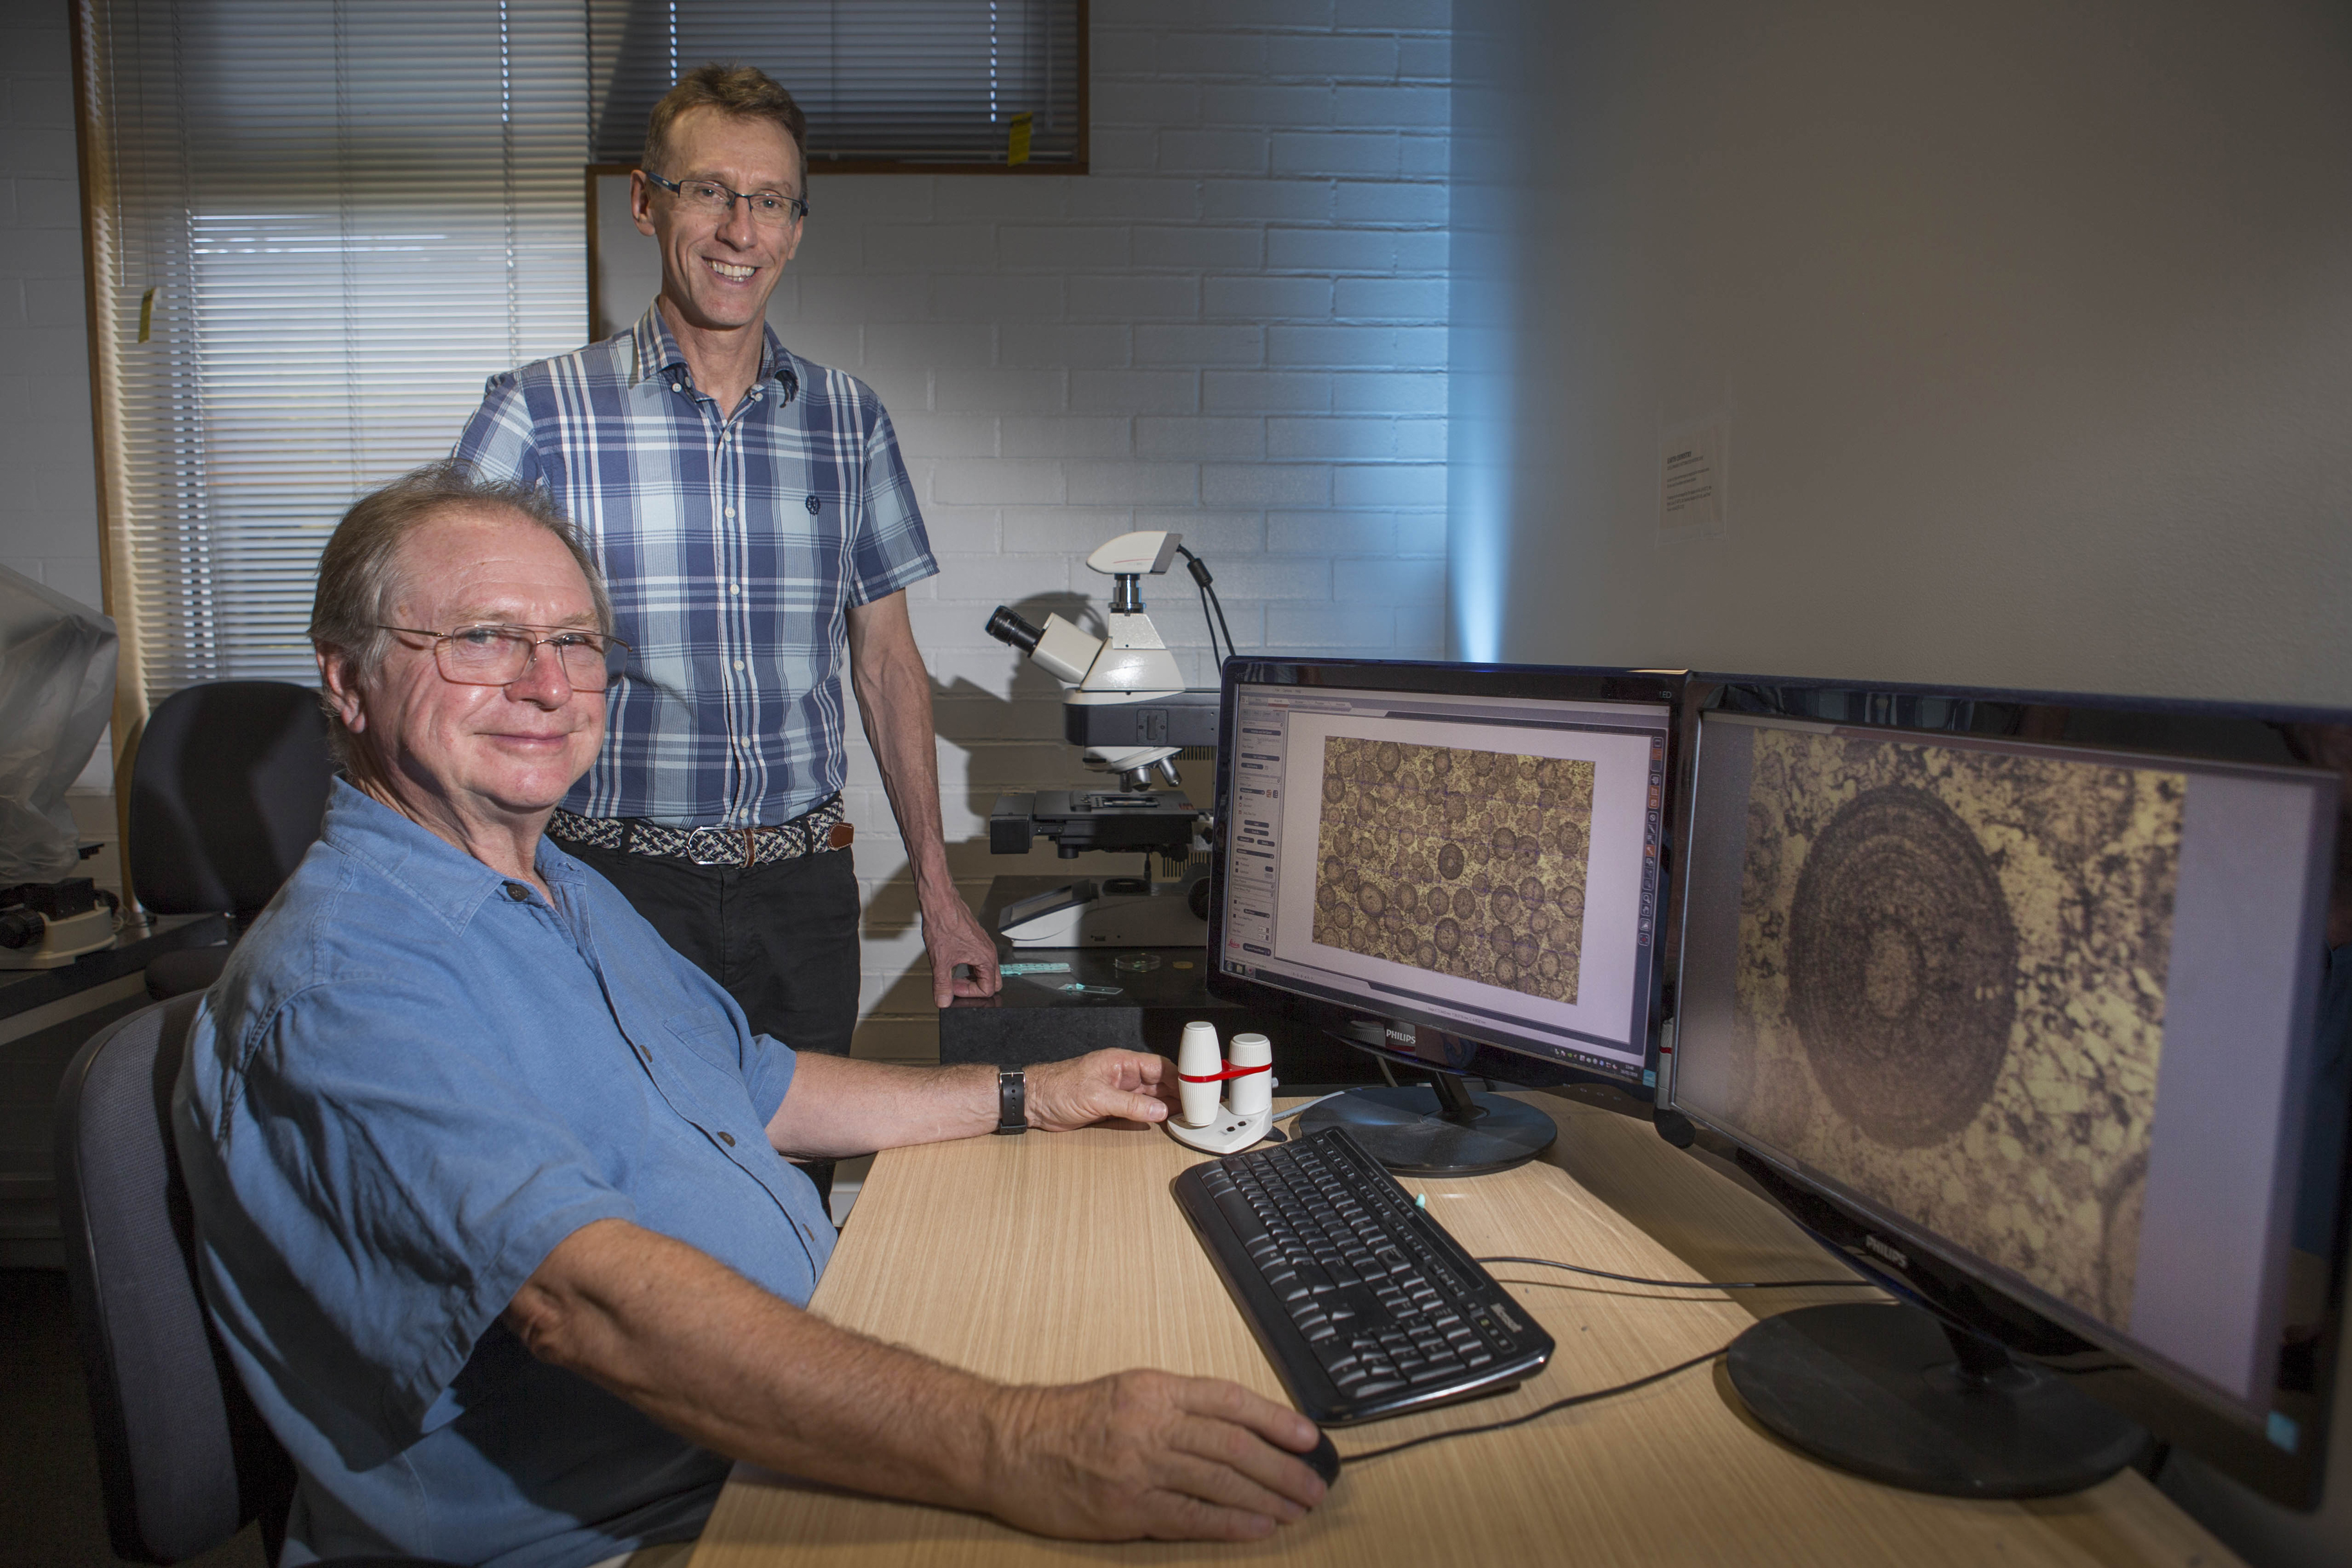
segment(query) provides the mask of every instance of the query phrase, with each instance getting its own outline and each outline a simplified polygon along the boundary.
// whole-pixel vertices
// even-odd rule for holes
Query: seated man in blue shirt
[[[1304,1417],[1234,1385],[1139,1370],[1070,1387],[1005,1387],[833,1325],[803,1312],[835,1239],[809,1180],[780,1155],[832,1156],[992,1131],[1000,1102],[992,1068],[908,1069],[794,1051],[746,1028],[740,1008],[599,878],[541,837],[549,814],[595,755],[604,732],[610,609],[586,555],[541,494],[428,469],[359,501],[324,550],[310,634],[345,759],[318,844],[241,943],[199,1014],[173,1111],[208,1304],[241,1375],[300,1472],[284,1563],[388,1551],[511,1568],[573,1568],[698,1532],[733,1457],[826,1483],[981,1511],[1057,1536],[1255,1539],[1301,1515],[1324,1489],[1298,1458],[1317,1436]],[[1167,1114],[1160,1058],[1104,1051],[1029,1072],[1028,1120],[1047,1130]]]

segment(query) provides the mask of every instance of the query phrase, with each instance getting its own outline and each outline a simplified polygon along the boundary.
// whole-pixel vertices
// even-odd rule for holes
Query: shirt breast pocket
[[[740,1040],[730,1020],[719,1013],[700,1011],[677,1014],[665,1020],[667,1030],[684,1049],[685,1059],[695,1064],[717,1070],[741,1085],[743,1067]]]

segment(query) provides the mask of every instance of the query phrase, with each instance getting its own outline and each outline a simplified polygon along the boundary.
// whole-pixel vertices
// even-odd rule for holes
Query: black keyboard
[[[1171,1185],[1175,1197],[1301,1412],[1322,1426],[1356,1423],[1508,1389],[1542,1369],[1555,1343],[1403,1188],[1343,1130],[1336,1127],[1185,1169]]]

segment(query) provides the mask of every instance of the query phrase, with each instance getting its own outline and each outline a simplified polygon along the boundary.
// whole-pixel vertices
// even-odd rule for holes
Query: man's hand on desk
[[[1005,1388],[992,1400],[989,1418],[989,1511],[1008,1522],[1042,1534],[1079,1539],[1256,1540],[1297,1519],[1323,1498],[1325,1485],[1297,1455],[1314,1445],[1318,1431],[1305,1416],[1228,1382],[1139,1369],[1070,1386]]]
[[[588,1223],[555,1246],[515,1297],[503,1320],[534,1356],[587,1377],[692,1441],[784,1473],[880,1495],[972,1510],[1041,1533],[1090,1539],[1259,1539],[1322,1500],[1324,1485],[1306,1463],[1278,1447],[1311,1448],[1317,1429],[1301,1416],[1233,1384],[1136,1370],[1072,1386],[1005,1386],[838,1327],[772,1295],[696,1248],[616,1218]]]
[[[1032,1125],[1048,1131],[1068,1131],[1114,1117],[1151,1124],[1164,1120],[1177,1101],[1174,1064],[1159,1055],[1114,1049],[1098,1051],[1078,1058],[1031,1066],[1025,1070],[1027,1104]]]

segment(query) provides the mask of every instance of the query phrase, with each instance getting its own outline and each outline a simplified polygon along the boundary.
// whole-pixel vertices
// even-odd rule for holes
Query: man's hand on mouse
[[[1064,1132],[1114,1117],[1152,1124],[1164,1120],[1176,1102],[1174,1065],[1158,1054],[1108,1049],[1074,1059],[1026,1068],[1026,1099],[1033,1126]]]
[[[1257,1540],[1298,1519],[1326,1495],[1325,1484],[1298,1456],[1315,1445],[1319,1432],[1304,1416],[1229,1382],[1138,1369],[1072,1385],[1013,1387],[1001,1389],[986,1409],[987,1477],[984,1508],[1006,1522],[1044,1534],[1076,1539]]]

